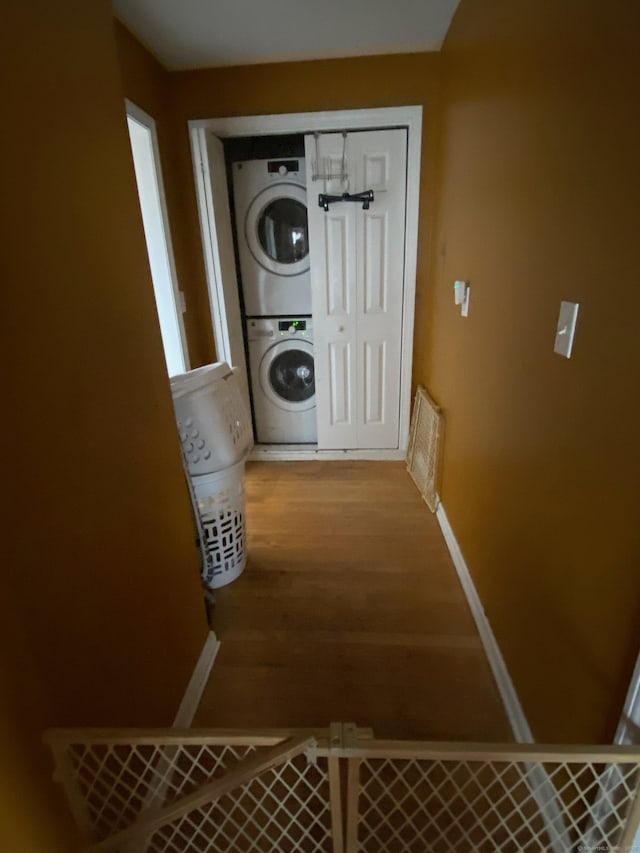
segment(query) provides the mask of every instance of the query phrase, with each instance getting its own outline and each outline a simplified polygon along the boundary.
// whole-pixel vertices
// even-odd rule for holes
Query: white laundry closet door
[[[399,447],[399,424],[406,191],[406,129],[349,132],[346,142],[346,181],[311,181],[311,168],[308,172],[309,230],[316,370],[318,446],[324,448],[390,449]],[[305,137],[307,162],[319,159],[318,170],[339,174],[342,166],[343,134],[324,134],[317,141],[320,156],[316,159],[316,141],[313,136]],[[318,193],[357,193],[372,189],[375,197],[368,210],[363,210],[361,203],[339,202],[331,204],[327,213],[318,206]]]
[[[316,160],[315,140],[312,135],[305,137],[305,151],[307,166],[307,193],[309,248],[314,336],[314,351],[318,448],[357,448],[357,419],[356,358],[357,335],[356,208],[352,203],[335,204],[326,212],[318,206],[318,194],[323,193],[340,194],[346,190],[341,180],[312,180],[312,167]],[[321,168],[339,174],[342,168],[343,138],[341,134],[326,134],[317,142],[322,159]]]

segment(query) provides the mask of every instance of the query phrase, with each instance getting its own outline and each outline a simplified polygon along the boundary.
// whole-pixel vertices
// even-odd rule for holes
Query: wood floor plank
[[[511,740],[509,726],[473,620],[437,522],[422,500],[402,463],[345,461],[286,463],[252,463],[246,466],[248,565],[240,579],[217,592],[212,626],[223,643],[196,716],[195,726],[284,727],[324,726],[335,720],[353,720],[363,726],[372,726],[378,736],[466,740]]]

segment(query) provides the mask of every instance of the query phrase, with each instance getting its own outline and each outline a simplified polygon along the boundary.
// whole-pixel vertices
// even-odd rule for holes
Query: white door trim
[[[212,134],[220,138],[292,133],[407,127],[408,131],[405,248],[403,295],[399,438],[399,451],[404,455],[408,445],[411,399],[412,360],[415,311],[416,274],[422,140],[422,106],[383,108],[204,119],[189,121],[196,191],[210,304],[218,357],[231,363],[232,342],[242,342],[242,327],[232,317],[239,316],[239,298],[237,294],[225,293],[214,263],[216,238],[207,211],[211,202],[210,175],[207,159],[206,135]],[[231,306],[230,300],[235,300],[238,304]],[[291,458],[300,458],[292,453]]]
[[[125,107],[126,115],[149,130],[151,139],[162,222],[163,233],[166,249],[170,276],[185,369],[190,371],[190,360],[183,316],[186,310],[184,295],[179,286],[172,243],[168,211],[166,200],[158,139],[155,119],[134,103],[128,99],[125,99]]]
[[[238,295],[233,293],[231,287],[225,291],[219,269],[219,260],[215,227],[212,215],[213,203],[211,182],[212,178],[209,166],[208,150],[206,143],[206,133],[204,129],[190,130],[190,135],[198,209],[211,316],[218,359],[233,365],[232,353],[238,343],[242,346],[242,329],[238,340],[236,325],[231,319],[235,309],[240,317],[240,305]],[[248,389],[248,378],[245,365],[243,380]],[[236,336],[232,342],[232,333]]]

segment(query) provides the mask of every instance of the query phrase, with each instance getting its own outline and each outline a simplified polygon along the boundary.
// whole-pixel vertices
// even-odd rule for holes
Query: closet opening
[[[336,458],[402,459],[408,444],[422,114],[421,106],[383,109],[203,120],[189,122],[212,320],[219,358],[239,368],[245,393],[251,402],[257,442],[253,458],[272,459]],[[321,192],[339,196],[328,210],[317,205]],[[350,194],[371,194],[371,204],[352,204]]]

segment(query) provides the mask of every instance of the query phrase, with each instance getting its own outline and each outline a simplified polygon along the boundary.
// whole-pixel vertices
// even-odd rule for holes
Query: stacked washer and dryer
[[[305,163],[304,158],[289,158],[253,160],[234,163],[232,170],[238,247],[249,359],[250,383],[253,405],[256,440],[260,443],[271,444],[315,443],[317,439],[315,390]]]

